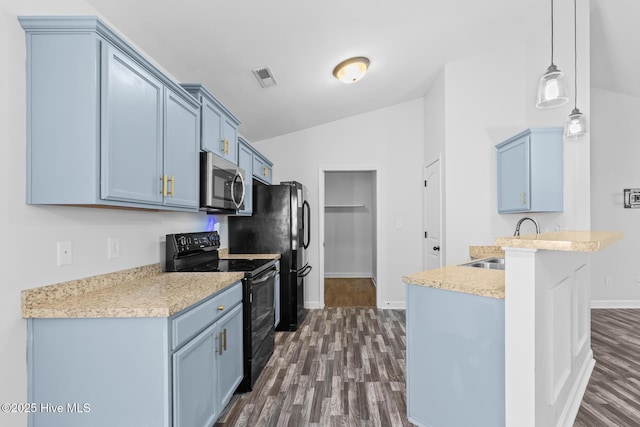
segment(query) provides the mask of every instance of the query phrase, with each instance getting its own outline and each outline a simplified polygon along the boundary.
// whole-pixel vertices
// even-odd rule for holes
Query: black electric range
[[[243,272],[243,341],[244,377],[238,388],[239,391],[251,391],[254,384],[273,352],[275,341],[275,288],[279,272],[274,259],[220,259],[218,251],[220,244],[220,238],[217,231],[209,232],[172,234],[166,236],[166,272]]]

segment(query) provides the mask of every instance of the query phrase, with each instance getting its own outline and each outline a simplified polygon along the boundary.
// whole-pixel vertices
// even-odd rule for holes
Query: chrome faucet
[[[528,220],[532,221],[534,223],[536,230],[536,234],[540,234],[540,230],[539,225],[536,220],[530,217],[524,217],[518,221],[514,234],[514,236],[520,236],[520,227],[523,222],[523,221]]]

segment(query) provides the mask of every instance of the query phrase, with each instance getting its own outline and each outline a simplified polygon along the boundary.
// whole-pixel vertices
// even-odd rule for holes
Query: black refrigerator
[[[311,267],[306,260],[306,250],[310,241],[310,207],[305,198],[305,187],[300,182],[290,181],[274,185],[253,184],[253,213],[251,217],[233,216],[228,218],[229,228],[229,253],[277,253],[281,254],[280,265],[280,322],[275,330],[281,331],[295,331],[303,321],[306,313],[304,306],[304,278],[311,272]]]

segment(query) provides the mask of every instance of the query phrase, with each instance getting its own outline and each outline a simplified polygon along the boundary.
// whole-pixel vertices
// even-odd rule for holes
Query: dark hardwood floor
[[[235,395],[215,426],[411,426],[406,417],[405,380],[405,312],[401,310],[382,310],[364,307],[339,307],[320,310],[310,310],[297,332],[276,332],[276,347],[274,353],[251,393]],[[592,344],[596,365],[573,427],[640,427],[640,310],[623,309],[619,310],[592,310]]]
[[[276,346],[273,354],[251,393],[235,395],[215,426],[409,426],[406,416],[405,385],[405,312],[401,310],[379,310],[374,308],[354,307],[344,308],[340,307],[321,310],[309,310],[305,320],[296,332],[276,332]]]
[[[591,311],[592,323],[592,347],[596,364],[573,427],[607,427],[611,426],[632,427],[640,426],[640,309],[595,309]]]
[[[351,307],[355,306],[376,307],[376,288],[371,278],[325,278],[324,282],[325,302],[325,307]]]

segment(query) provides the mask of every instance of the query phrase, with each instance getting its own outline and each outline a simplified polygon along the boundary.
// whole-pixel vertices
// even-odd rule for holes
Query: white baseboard
[[[318,301],[317,301],[305,301],[304,306],[307,309],[321,309],[325,307],[323,305],[322,307]]]
[[[379,307],[377,308],[384,309],[398,309],[405,310],[406,308],[406,301],[381,301]]]
[[[568,400],[566,404],[561,417],[558,423],[558,426],[565,427],[569,427],[573,426],[590,379],[593,370],[596,362],[593,357],[593,352],[590,350],[578,374],[578,378],[574,384],[574,386],[570,392],[571,396]]]
[[[591,309],[633,309],[640,308],[640,300],[591,300]]]
[[[324,277],[327,278],[372,278],[372,273],[370,272],[325,272]]]
[[[377,282],[376,278],[372,276],[371,279],[374,285],[374,287],[378,288],[377,287]]]

